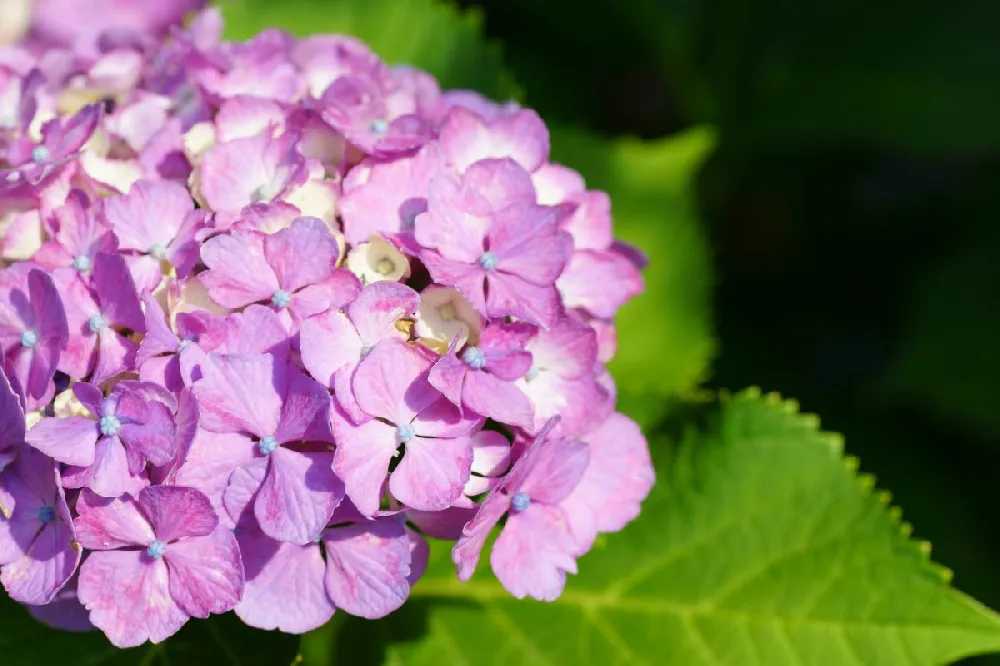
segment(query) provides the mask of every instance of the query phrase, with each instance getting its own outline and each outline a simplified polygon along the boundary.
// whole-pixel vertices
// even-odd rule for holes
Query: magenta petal
[[[243,596],[235,609],[236,614],[248,625],[267,630],[277,629],[284,632],[300,634],[322,626],[332,618],[335,608],[327,593],[324,580],[326,567],[320,547],[316,544],[300,545],[276,541],[266,536],[255,524],[241,528],[237,538],[239,542],[246,574],[246,581]]]
[[[558,319],[563,309],[559,295],[554,286],[539,286],[513,274],[496,271],[487,274],[486,281],[488,288],[486,299],[486,312],[491,317],[498,317],[512,316],[545,328],[552,326]]]
[[[155,181],[147,180],[137,182],[132,186],[127,195],[108,198],[104,203],[105,216],[119,241],[119,248],[134,250],[144,253],[148,252],[157,244],[165,248],[172,242],[185,218],[195,207],[187,188],[171,181]]]
[[[137,345],[109,327],[101,330],[98,335],[98,357],[91,381],[98,384],[119,373],[134,369]]]
[[[405,454],[390,478],[390,490],[393,496],[405,504],[418,510],[433,511],[445,509],[462,495],[462,489],[470,477],[472,460],[472,448],[470,440],[466,437],[439,439],[430,439],[415,436],[406,446]]]
[[[410,546],[410,570],[407,580],[411,587],[423,576],[429,563],[430,555],[430,547],[427,541],[422,535],[407,527],[406,531]]]
[[[353,615],[373,619],[384,617],[401,606],[409,596],[410,544],[404,526],[394,518],[384,518],[366,523],[358,523],[325,531],[322,539],[327,553],[326,589],[336,606]]]
[[[537,444],[531,464],[519,485],[518,490],[527,493],[533,502],[538,501],[551,506],[556,505],[569,495],[578,484],[587,468],[590,458],[589,445],[585,442],[551,438]]]
[[[228,477],[228,484],[224,489],[223,504],[230,521],[238,530],[249,524],[256,525],[256,519],[253,515],[253,506],[260,488],[267,474],[270,462],[267,457],[262,456],[251,461],[233,472]]]
[[[439,398],[440,393],[428,383],[426,377],[433,363],[431,353],[396,339],[389,338],[382,341],[360,362],[353,378],[354,394],[361,408],[370,415],[385,418],[395,423],[408,423],[418,413]]]
[[[639,514],[640,505],[653,486],[655,475],[646,441],[637,425],[622,414],[615,413],[608,417],[597,429],[585,436],[590,448],[590,462],[578,485],[560,504],[566,513],[582,551],[590,548],[598,532],[618,531]]]
[[[344,487],[333,471],[333,454],[314,452],[302,453],[279,447],[270,456],[269,469],[255,501],[255,513],[262,530],[271,537],[279,540],[305,544],[320,534],[327,524],[334,510],[344,496]]]
[[[359,336],[365,344],[373,345],[383,338],[399,335],[396,325],[399,319],[413,315],[421,303],[419,294],[405,285],[396,282],[382,281],[366,286],[347,309],[347,315],[356,328]]]
[[[497,524],[507,511],[509,504],[509,498],[494,490],[483,502],[478,511],[462,530],[462,535],[458,540],[452,550],[452,561],[456,565],[458,578],[463,581],[469,580],[475,571],[483,548],[493,527]]]
[[[334,388],[334,373],[349,363],[360,360],[362,343],[354,327],[345,314],[336,310],[331,310],[310,318],[303,323],[300,332],[300,350],[303,364],[311,376],[329,388]]]
[[[86,489],[81,494],[75,507],[79,515],[75,521],[77,540],[85,548],[92,550],[107,550],[130,546],[146,546],[156,538],[151,526],[139,509],[134,499],[128,495],[112,499],[103,498]]]
[[[414,524],[425,534],[436,539],[455,541],[461,538],[464,526],[473,518],[480,507],[475,502],[463,496],[458,498],[454,505],[440,511],[430,511],[426,512],[413,509],[408,509],[406,513],[408,519]]]
[[[534,411],[531,401],[515,384],[503,381],[485,371],[470,372],[466,378],[462,396],[464,405],[474,412],[490,417],[497,421],[518,427],[531,429],[534,419]]]
[[[24,442],[25,436],[25,424],[24,413],[19,398],[12,388],[5,374],[0,370],[0,452]],[[4,467],[0,465],[0,473]]]
[[[628,259],[616,253],[605,251],[577,251],[572,256],[564,271],[556,283],[567,308],[582,308],[600,318],[610,319],[625,302],[642,292],[644,285],[641,273]]]
[[[271,298],[281,287],[277,277],[265,258],[263,235],[254,232],[234,231],[229,234],[219,235],[205,242],[201,251],[202,259],[210,269],[199,276],[214,301],[227,308],[239,308],[254,302]]]
[[[425,437],[452,438],[469,434],[478,428],[484,420],[481,416],[470,411],[463,414],[457,407],[446,399],[442,397],[422,411],[412,423],[416,434]]]
[[[70,578],[75,571],[80,561],[81,551],[80,545],[75,542],[72,527],[58,520],[42,528],[24,557],[4,567],[0,579],[13,600],[26,604],[47,604]]]
[[[372,420],[360,425],[351,424],[345,416],[334,413],[333,423],[337,444],[334,456],[334,468],[337,474],[344,482],[346,494],[363,515],[371,516],[378,510],[391,460],[398,447],[395,429],[380,421]]]
[[[486,313],[485,286],[486,271],[478,263],[470,264],[454,261],[444,258],[439,252],[426,250],[420,253],[420,258],[436,283],[454,286],[469,302],[479,313]]]
[[[505,436],[498,432],[485,430],[475,433],[471,438],[473,447],[473,457],[472,472],[491,478],[499,477],[505,473],[510,465],[511,449],[511,444]]]
[[[169,327],[166,315],[156,298],[151,295],[146,295],[143,299],[145,311],[146,334],[140,344],[136,357],[138,363],[142,365],[152,358],[162,354],[178,352],[180,341],[177,336]]]
[[[58,347],[64,346],[69,337],[68,326],[64,309],[57,290],[50,276],[40,270],[34,269],[29,272],[28,281],[32,307],[35,314],[35,323],[38,327],[42,339],[51,344],[53,343]]]
[[[42,419],[28,431],[25,440],[29,445],[53,459],[66,464],[87,467],[95,462],[95,447],[98,437],[98,425],[93,419],[71,416],[62,418],[48,417]]]
[[[202,364],[203,377],[192,387],[201,409],[203,428],[218,432],[248,432],[261,437],[273,435],[278,426],[281,403],[280,389],[284,364],[268,354],[210,354]]]
[[[100,388],[93,383],[83,382],[75,382],[72,386],[73,394],[87,410],[96,418],[100,418],[103,414],[103,408],[102,403],[104,399],[104,395]],[[96,433],[97,429],[97,421],[91,421]]]
[[[126,493],[136,493],[149,483],[143,475],[133,475],[130,470],[127,453],[118,437],[103,437],[98,440],[95,450],[95,461],[90,467],[68,467],[63,474],[63,483],[66,488],[88,487],[101,497],[118,497]]]
[[[183,539],[169,544],[163,557],[169,572],[169,586],[170,594],[183,611],[194,617],[204,618],[211,614],[218,614],[233,609],[242,596],[244,581],[244,572],[237,540],[231,531],[222,526],[207,535]]]
[[[287,375],[286,395],[281,406],[280,424],[273,434],[278,443],[282,443],[303,440],[332,442],[332,435],[329,430],[329,416],[331,401],[328,391],[314,380],[296,369],[289,369]]]
[[[138,495],[137,506],[147,519],[159,541],[170,542],[180,538],[205,536],[213,532],[218,524],[218,518],[207,496],[196,489],[176,486],[158,486],[144,488]]]
[[[136,288],[124,258],[119,254],[99,253],[95,256],[93,263],[92,286],[101,308],[101,313],[110,324],[140,332],[145,332],[144,317]]]
[[[289,292],[294,292],[304,287],[322,282],[330,277],[340,254],[340,250],[337,242],[324,222],[314,217],[299,217],[289,228],[283,229],[272,235],[265,236],[263,240],[263,249],[267,262],[272,268],[281,288]]]
[[[90,618],[94,625],[104,632],[112,644],[118,647],[135,647],[149,640],[155,643],[161,642],[178,631],[189,617],[172,598],[169,587],[167,565],[161,560],[152,560],[142,551],[93,552],[81,566],[78,588],[80,602],[90,611]]]
[[[463,387],[466,380],[466,375],[470,373],[469,367],[453,353],[448,353],[439,360],[432,368],[428,377],[429,383],[440,392],[449,401],[457,406],[462,406]]]
[[[196,488],[209,497],[213,506],[223,519],[223,496],[232,474],[238,469],[254,461],[254,445],[248,437],[236,433],[226,434],[219,434],[199,429],[173,478],[173,482],[178,485]]]
[[[525,510],[510,516],[507,523],[494,544],[490,559],[492,569],[503,586],[516,598],[532,597],[542,601],[554,601],[564,590],[566,573],[576,573],[575,551],[577,546],[570,529],[565,515],[560,508],[534,503]]]

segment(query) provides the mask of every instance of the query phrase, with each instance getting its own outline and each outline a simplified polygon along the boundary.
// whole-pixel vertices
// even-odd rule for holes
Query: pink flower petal
[[[340,254],[340,247],[324,222],[314,217],[300,217],[288,228],[263,238],[263,249],[266,260],[276,276],[281,289],[292,292],[307,286],[322,282],[330,277]]]
[[[314,380],[296,369],[290,367],[287,372],[287,383],[284,388],[285,398],[282,403],[279,426],[273,434],[278,443],[294,442],[300,440],[333,442],[329,426],[329,416],[331,401],[328,391]]]
[[[214,531],[218,524],[218,518],[207,496],[196,489],[176,486],[157,486],[144,488],[138,495],[137,505],[152,527],[157,539],[163,542],[171,542],[181,538],[206,536]]]
[[[643,279],[638,269],[625,257],[609,251],[578,251],[573,254],[564,271],[556,283],[567,308],[583,308],[598,318],[611,319],[619,308],[632,298],[642,292],[644,287]]]
[[[511,515],[496,541],[491,554],[491,566],[501,583],[514,597],[519,599],[529,596],[542,601],[554,601],[564,590],[566,573],[576,573],[575,551],[576,544],[564,513],[557,507],[534,503],[524,511]]]
[[[333,472],[333,454],[316,452],[302,453],[279,447],[270,456],[270,467],[255,501],[255,514],[262,529],[267,535],[279,540],[305,544],[320,534],[344,495],[344,485]]]
[[[178,631],[189,617],[171,597],[166,563],[161,560],[152,560],[142,551],[93,552],[81,566],[78,588],[79,601],[89,610],[91,622],[106,634],[111,643],[117,647],[135,647],[149,640],[155,643],[161,642]]]
[[[228,234],[219,235],[205,242],[201,250],[201,258],[209,269],[199,276],[213,301],[227,308],[239,308],[254,302],[269,299],[281,288],[277,275],[268,263],[264,251],[264,236],[255,232],[243,231],[234,231]]]
[[[358,296],[347,308],[347,315],[356,328],[357,332],[364,344],[372,346],[382,339],[401,335],[395,326],[400,318],[412,316],[420,305],[419,294],[405,285],[393,282],[378,282],[365,287]]]
[[[244,572],[238,543],[231,531],[222,526],[204,536],[198,536],[184,539],[169,544],[163,557],[169,573],[169,591],[173,599],[184,612],[194,617],[204,618],[211,614],[218,614],[233,609],[242,596],[244,581]]]
[[[29,445],[56,460],[65,464],[87,467],[95,462],[95,447],[98,437],[98,425],[94,420],[82,417],[70,416],[65,418],[46,417],[41,420],[27,432],[25,440]]]
[[[156,538],[153,529],[138,507],[137,502],[127,495],[113,499],[103,498],[86,489],[81,494],[77,502],[76,509],[79,515],[75,522],[77,539],[83,547],[92,550],[110,550],[128,546],[146,546]]]
[[[219,434],[199,429],[177,470],[173,478],[173,483],[198,489],[210,498],[212,506],[222,520],[231,526],[233,521],[225,521],[227,514],[223,512],[223,495],[233,473],[254,460],[254,445],[247,436],[236,433]]]
[[[334,388],[334,373],[349,363],[358,361],[361,357],[362,343],[353,325],[344,313],[336,310],[331,310],[305,320],[300,331],[300,345],[303,364],[312,377],[330,388]]]
[[[534,111],[524,110],[490,121],[484,121],[474,113],[461,107],[455,107],[449,113],[441,129],[440,139],[449,163],[461,172],[481,159],[511,157],[529,171],[537,169],[547,160],[549,149],[549,133],[544,123]]]
[[[149,483],[142,475],[133,475],[130,470],[126,452],[120,440],[116,437],[103,437],[98,440],[95,450],[95,461],[90,467],[68,467],[63,474],[63,483],[66,488],[89,488],[102,497],[118,497],[126,493],[136,493]]]
[[[326,567],[320,547],[316,544],[299,545],[272,540],[252,524],[241,528],[237,538],[239,542],[246,574],[246,582],[243,596],[235,609],[236,614],[248,625],[267,630],[277,629],[284,632],[299,634],[315,629],[327,623],[333,615],[335,608],[326,591],[324,579]]]
[[[353,615],[373,619],[384,617],[401,606],[409,596],[410,544],[404,526],[394,518],[385,518],[366,523],[360,523],[326,530],[323,535],[323,542],[327,552],[326,588],[335,605]]]
[[[372,516],[378,510],[391,460],[398,447],[395,428],[377,420],[372,420],[360,425],[352,424],[346,415],[340,414],[336,409],[332,420],[337,443],[334,458],[334,471],[344,482],[346,494],[363,515]]]
[[[463,404],[474,412],[494,419],[499,422],[523,428],[532,428],[534,421],[534,408],[529,398],[514,384],[500,379],[485,371],[473,371],[467,375],[462,394]]]
[[[192,387],[201,409],[202,427],[217,432],[248,432],[261,437],[273,435],[280,422],[281,399],[280,390],[284,365],[270,354],[210,354],[202,364],[203,377]]]
[[[142,180],[132,185],[127,195],[109,198],[104,201],[104,214],[119,241],[119,248],[144,253],[150,252],[157,244],[163,251],[174,240],[186,216],[194,210],[194,203],[186,188],[171,181]]]
[[[427,382],[427,375],[433,363],[431,353],[390,337],[378,343],[360,363],[353,377],[354,394],[361,408],[370,415],[385,418],[396,424],[409,423],[417,414],[435,401],[441,394]]]
[[[466,437],[434,439],[415,437],[406,444],[405,454],[390,478],[390,490],[395,497],[405,504],[419,510],[430,511],[441,510],[451,505],[462,494],[462,490],[470,476],[472,460],[472,449],[470,440]]]

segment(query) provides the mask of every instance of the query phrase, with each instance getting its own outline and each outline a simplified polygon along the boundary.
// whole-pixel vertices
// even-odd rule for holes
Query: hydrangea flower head
[[[569,167],[549,162],[549,130],[535,111],[466,91],[447,91],[420,69],[388,64],[353,36],[323,35],[302,39],[268,29],[246,42],[224,42],[220,11],[207,8],[181,28],[179,19],[203,0],[119,3],[111,0],[36,0],[28,21],[0,25],[0,39],[23,38],[0,54],[0,583],[40,621],[67,630],[99,629],[120,647],[164,641],[190,619],[233,610],[247,625],[299,634],[317,628],[339,611],[372,620],[404,606],[428,564],[431,541],[449,540],[459,579],[467,581],[498,525],[489,563],[513,596],[554,600],[599,534],[619,530],[636,515],[654,480],[646,443],[634,422],[615,411],[615,385],[605,366],[616,353],[614,314],[642,288],[642,253],[613,239],[612,202]]]

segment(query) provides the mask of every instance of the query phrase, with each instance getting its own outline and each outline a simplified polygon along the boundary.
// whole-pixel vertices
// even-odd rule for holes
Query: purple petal
[[[0,371],[0,452],[11,447],[21,444],[25,441],[25,424],[24,413],[19,398],[12,388],[5,374]]]
[[[31,270],[28,276],[29,290],[32,306],[35,316],[35,324],[38,328],[39,338],[58,349],[62,348],[67,344],[69,332],[65,312],[60,297],[50,276],[39,270]]]
[[[100,383],[118,373],[134,369],[137,345],[109,327],[101,329],[97,337],[98,347],[98,355],[91,382]]]
[[[584,441],[550,438],[536,445],[536,450],[526,474],[515,490],[527,493],[533,502],[539,502],[551,506],[559,504],[578,485],[588,465],[590,459],[589,446]]]
[[[104,393],[95,384],[86,382],[75,382],[72,386],[73,394],[80,402],[95,418],[99,418],[104,415],[103,410]],[[96,432],[97,426],[96,422],[91,421],[94,426]]]
[[[146,546],[156,538],[153,529],[138,507],[137,503],[128,495],[112,499],[103,498],[86,489],[81,494],[75,507],[79,515],[75,521],[77,539],[84,548],[101,551],[115,549],[128,546]]]
[[[168,324],[166,315],[156,298],[151,295],[144,296],[146,333],[139,346],[136,357],[137,362],[140,366],[145,364],[148,360],[161,354],[173,353],[179,350],[180,341],[178,337],[171,329]]]
[[[199,428],[173,478],[173,483],[198,489],[207,496],[221,519],[225,520],[226,515],[223,511],[223,497],[232,474],[243,466],[251,463],[254,459],[254,445],[247,436],[235,433],[217,434]]]
[[[324,579],[326,566],[320,547],[316,544],[299,545],[272,540],[252,524],[242,528],[237,536],[246,573],[246,582],[243,596],[235,609],[236,614],[248,625],[267,630],[277,629],[284,632],[299,634],[318,628],[330,620],[335,609],[326,591]]]
[[[462,496],[458,498],[452,506],[440,511],[430,511],[426,512],[413,509],[407,509],[407,518],[420,529],[422,533],[436,539],[455,541],[462,537],[464,527],[476,514],[480,506],[466,497]]]
[[[236,231],[217,236],[205,242],[201,251],[201,258],[209,269],[199,276],[207,289],[213,301],[227,308],[239,308],[254,302],[270,299],[281,287],[275,272],[268,263],[264,253],[265,243],[263,235],[253,232]]]
[[[272,235],[265,236],[263,243],[264,256],[276,275],[280,287],[290,293],[310,285],[322,282],[330,277],[340,255],[340,250],[337,242],[324,222],[316,218],[300,217],[289,228],[283,229]]]
[[[418,510],[433,511],[445,509],[462,495],[462,489],[470,477],[472,460],[472,448],[470,440],[466,437],[438,439],[429,439],[422,437],[415,437],[406,444],[406,450],[399,464],[390,477],[390,490],[393,496],[405,504]]]
[[[75,542],[72,525],[58,520],[44,526],[37,535],[25,556],[18,560],[3,567],[0,579],[12,599],[21,603],[35,605],[48,603],[70,578],[76,570],[81,558],[81,549],[79,544]]]
[[[268,457],[261,456],[236,470],[228,477],[228,484],[224,490],[223,504],[226,512],[231,522],[238,530],[248,525],[256,525],[256,519],[253,515],[253,511],[255,500],[267,474],[270,464]]]
[[[280,422],[274,434],[278,443],[294,442],[300,440],[333,442],[329,426],[329,417],[331,401],[328,391],[314,380],[296,369],[290,368],[287,374],[287,382],[284,401],[281,406]]]
[[[632,298],[642,292],[644,285],[641,273],[628,259],[616,253],[605,251],[577,251],[572,256],[556,284],[561,294],[566,307],[585,309],[596,317],[608,319],[612,318],[619,308]]]
[[[589,444],[590,461],[582,478],[574,489],[560,504],[569,519],[571,527],[582,551],[589,549],[598,533],[618,531],[639,514],[640,504],[650,492],[655,480],[655,475],[646,441],[637,425],[622,414],[614,413],[595,430],[584,437]]]
[[[165,249],[174,239],[187,215],[194,210],[194,204],[186,188],[172,181],[139,181],[132,186],[127,195],[105,199],[103,213],[119,241],[119,248],[147,253],[158,244]]]
[[[344,495],[344,486],[333,472],[333,454],[316,452],[302,453],[279,447],[270,456],[269,469],[255,501],[255,515],[263,531],[274,539],[305,544],[320,534]]]
[[[90,467],[68,467],[63,474],[63,483],[65,488],[77,488],[86,487],[102,497],[118,497],[126,493],[137,493],[149,483],[143,475],[133,475],[130,470],[127,454],[120,440],[116,437],[103,437],[98,440],[95,450],[95,461]]]
[[[346,494],[362,514],[370,517],[378,510],[391,460],[398,447],[395,428],[380,421],[372,420],[360,425],[352,424],[346,415],[339,414],[335,409],[333,423],[337,444],[334,456],[334,471],[344,482]]]
[[[26,438],[27,444],[56,460],[66,464],[85,467],[93,464],[95,460],[95,447],[98,437],[98,425],[93,419],[71,416],[62,418],[48,417],[42,419],[28,431]]]
[[[43,605],[28,606],[28,610],[32,617],[50,627],[64,631],[83,632],[97,630],[89,619],[89,614],[79,601],[77,590],[77,579],[71,579],[63,588],[56,593],[51,601]]]
[[[402,284],[385,281],[366,286],[358,296],[347,308],[347,315],[364,344],[373,346],[382,339],[401,335],[396,326],[399,319],[412,316],[420,305],[420,297],[414,290]]]
[[[167,567],[163,560],[153,560],[143,551],[92,552],[81,566],[78,588],[80,602],[90,611],[91,622],[105,633],[112,644],[118,647],[135,647],[149,640],[155,643],[161,642],[178,631],[189,617],[173,599],[169,587]]]
[[[434,364],[428,376],[429,383],[443,395],[448,401],[457,406],[461,406],[463,390],[467,374],[470,374],[470,368],[453,352],[449,352]]]
[[[98,253],[95,257],[93,263],[92,285],[101,309],[101,314],[112,325],[130,329],[141,333],[145,331],[144,317],[136,288],[124,259],[121,255],[104,253]]]
[[[334,373],[349,363],[356,362],[361,358],[362,342],[355,329],[345,314],[336,310],[331,310],[305,320],[300,331],[300,346],[303,365],[313,378],[330,388],[334,388]]]
[[[150,524],[158,540],[166,543],[187,537],[201,537],[212,533],[218,525],[218,518],[207,496],[196,489],[176,486],[158,486],[144,488],[138,495],[137,505]]]
[[[524,511],[511,515],[494,544],[490,559],[492,569],[503,586],[515,597],[519,599],[529,596],[542,601],[553,601],[560,596],[565,585],[565,573],[576,573],[575,553],[578,546],[569,528],[565,514],[559,508],[534,503]]]
[[[169,590],[172,597],[184,612],[194,617],[204,618],[211,614],[223,613],[235,607],[243,594],[244,572],[236,537],[226,528],[220,527],[207,535],[188,538],[169,544],[163,557],[169,572]]]
[[[465,526],[462,531],[462,535],[458,540],[452,550],[452,561],[456,565],[458,578],[463,581],[469,580],[475,571],[483,548],[493,527],[497,524],[507,511],[510,498],[494,490],[484,501],[475,515]]]
[[[410,544],[404,526],[393,518],[386,518],[327,530],[322,534],[327,556],[326,588],[335,605],[353,615],[373,619],[384,617],[401,606],[409,596]]]
[[[433,363],[431,353],[396,339],[389,338],[379,342],[369,354],[360,362],[353,378],[354,394],[361,408],[370,415],[385,418],[397,424],[408,423],[421,411],[441,396],[428,382],[426,377]]]
[[[486,371],[470,372],[466,378],[462,394],[463,404],[474,412],[490,417],[499,422],[523,428],[532,428],[534,420],[534,411],[531,401],[515,384],[501,380]]]
[[[202,364],[203,377],[194,385],[193,390],[200,406],[203,428],[218,432],[248,432],[261,437],[275,434],[280,421],[281,396],[279,392],[284,382],[284,365],[268,354],[210,354]]]
[[[486,312],[489,316],[498,318],[509,316],[538,325],[543,328],[551,327],[561,316],[563,309],[558,292],[554,286],[539,286],[516,275],[498,271],[494,271],[486,275],[487,292],[486,299]]]

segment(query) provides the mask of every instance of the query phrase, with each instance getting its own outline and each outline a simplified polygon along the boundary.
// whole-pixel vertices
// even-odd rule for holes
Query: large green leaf
[[[816,418],[796,413],[796,404],[751,392],[725,402],[721,412],[704,430],[691,430],[676,448],[656,448],[659,481],[639,518],[621,534],[607,536],[580,564],[580,572],[556,604],[515,601],[484,571],[467,584],[458,583],[442,548],[403,611],[377,623],[346,619],[337,632],[307,636],[307,664],[518,664],[654,664],[658,666],[881,666],[942,664],[972,654],[1000,649],[1000,617],[948,586],[948,572],[929,562],[927,545],[908,540],[909,529],[886,504],[887,494],[872,494],[872,478],[855,476],[852,462],[842,459],[842,438],[818,431]]]
[[[482,17],[477,11],[461,11],[451,4],[440,0],[280,0],[230,0],[220,4],[226,21],[226,39],[248,39],[266,28],[281,28],[299,36],[333,33],[354,35],[364,40],[386,61],[393,64],[409,64],[423,68],[437,77],[444,88],[470,88],[492,97],[502,99],[517,96],[517,88],[504,70],[498,46],[485,41],[481,33]]]
[[[663,413],[665,397],[688,397],[700,381],[706,377],[716,346],[711,325],[711,261],[707,241],[696,216],[692,185],[694,177],[715,142],[715,132],[702,126],[671,138],[645,142],[634,139],[606,140],[582,131],[554,128],[552,142],[553,159],[579,170],[585,177],[589,188],[606,190],[611,196],[615,236],[636,246],[649,256],[649,266],[645,271],[646,291],[623,308],[617,317],[619,350],[610,367],[619,387],[622,409],[647,426]]]
[[[3,620],[3,628],[0,632],[0,662],[5,666],[29,666],[70,663],[76,666],[169,666],[182,664],[224,666],[270,666],[290,664],[296,653],[298,637],[248,628],[232,614],[213,617],[207,620],[192,620],[176,635],[163,643],[124,650],[113,647],[100,632],[74,633],[54,630],[34,620],[24,608],[14,603],[0,589],[0,616]]]

